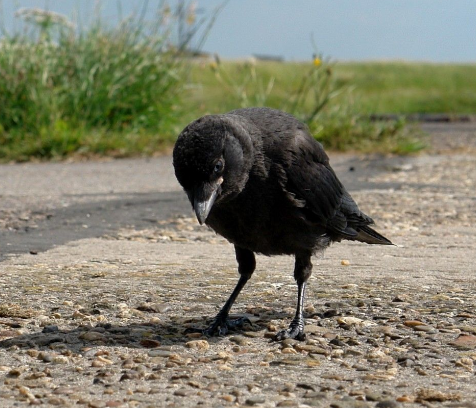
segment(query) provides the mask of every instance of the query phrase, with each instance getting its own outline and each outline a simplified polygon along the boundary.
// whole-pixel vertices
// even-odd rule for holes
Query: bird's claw
[[[304,341],[306,338],[306,334],[304,331],[303,327],[297,326],[291,324],[289,328],[284,330],[279,331],[274,338],[275,341],[281,341],[288,338],[293,339],[300,341]]]
[[[233,331],[237,329],[243,328],[247,324],[252,325],[251,321],[246,317],[241,317],[237,319],[232,320],[227,318],[223,318],[217,317],[210,326],[205,329],[193,328],[189,328],[185,330],[185,333],[201,333],[209,337],[224,336],[230,332],[228,331]]]

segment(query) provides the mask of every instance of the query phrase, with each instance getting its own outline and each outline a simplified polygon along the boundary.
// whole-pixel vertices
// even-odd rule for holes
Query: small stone
[[[47,403],[51,405],[58,406],[64,406],[66,405],[66,401],[64,399],[56,397],[50,397],[52,398],[48,398]]]
[[[348,325],[360,325],[364,322],[363,321],[362,319],[350,316],[346,316],[342,317],[339,317],[336,319],[339,324]]]
[[[25,386],[20,386],[18,389],[20,394],[24,395],[24,396],[30,400],[34,400],[36,399],[33,393],[32,393],[30,388]]]
[[[208,391],[212,392],[216,392],[219,388],[219,384],[215,383],[211,383],[209,384],[204,388]]]
[[[187,348],[203,351],[209,349],[209,344],[207,340],[193,340],[186,343],[185,344]]]
[[[52,362],[54,357],[51,354],[43,352],[40,352],[38,355],[38,359],[42,360],[44,362],[48,362],[46,363]]]
[[[59,387],[54,389],[53,393],[59,395],[69,395],[80,392],[81,389],[79,387],[65,386],[63,387]]]
[[[232,369],[232,367],[227,364],[222,364],[217,366],[218,370],[223,371],[231,371]]]
[[[427,332],[436,332],[436,330],[432,327],[425,324],[421,325],[417,325],[412,327],[412,329],[416,331]]]
[[[142,303],[141,303],[136,309],[140,311],[155,313],[159,312],[159,305],[157,304],[146,302]]]
[[[352,366],[356,371],[369,371],[369,367],[366,366],[362,364],[357,363]]]
[[[350,261],[346,259],[342,259],[344,260],[341,260],[341,265],[345,266],[349,266],[350,265]]]
[[[333,408],[369,408],[370,406],[367,402],[356,400],[350,397],[344,397],[342,400],[336,401],[331,402],[330,407]]]
[[[186,333],[186,337],[189,338],[193,339],[195,338],[199,338],[203,337],[203,334],[199,332],[195,333]]]
[[[406,322],[405,320],[403,324],[408,327],[412,327],[412,328],[416,326],[424,325],[426,324],[420,321],[414,320],[407,320]]]
[[[42,333],[51,333],[58,332],[59,330],[58,326],[54,325],[48,325],[43,328]]]
[[[320,400],[327,398],[328,395],[324,392],[311,391],[307,391],[304,395],[303,397],[306,398],[317,400],[317,399]],[[306,402],[308,402],[307,400]]]
[[[120,407],[124,405],[124,403],[123,401],[113,400],[108,400],[110,401],[106,401],[106,407],[113,408]]]
[[[88,407],[91,408],[105,408],[106,406],[106,402],[104,401],[97,400],[93,400],[88,403]]]
[[[369,401],[381,401],[385,399],[384,395],[381,393],[377,391],[369,391],[365,393],[366,400]]]
[[[228,361],[232,359],[232,355],[224,351],[221,351],[217,353],[217,359],[222,359],[220,360]]]
[[[378,408],[398,408],[399,404],[395,401],[393,400],[385,400],[378,402],[375,407]]]
[[[90,331],[83,333],[78,337],[81,339],[89,341],[104,341],[107,339],[106,338],[103,334],[96,331]]]
[[[242,334],[245,336],[251,338],[259,338],[263,336],[263,332],[259,331],[247,331]]]
[[[318,354],[325,355],[330,354],[330,350],[327,350],[321,347],[313,345],[305,345],[297,343],[294,347],[297,351],[305,351],[311,354]]]
[[[232,336],[228,339],[232,342],[241,346],[245,346],[249,344],[250,344],[250,340],[243,336]]]
[[[299,343],[297,340],[291,338],[287,338],[281,341],[282,348],[283,347],[291,347]]]
[[[465,368],[466,370],[471,371],[473,370],[473,367],[474,363],[472,358],[462,358],[458,360],[455,363],[456,366]]]
[[[161,303],[163,304],[158,304],[157,307],[159,313],[165,313],[172,309],[172,307],[171,305],[166,303]]]
[[[249,398],[245,401],[246,406],[247,405],[252,406],[264,403],[266,401],[264,397],[260,396],[254,396]]]
[[[107,365],[111,365],[114,363],[113,361],[102,356],[98,356],[92,363],[92,366],[95,367],[101,367]]]
[[[396,398],[396,401],[401,402],[413,402],[415,401],[415,397],[413,396],[403,395],[401,396]]]
[[[179,396],[185,397],[189,396],[196,395],[196,391],[190,389],[186,389],[182,388],[183,389],[179,389],[174,392],[174,395]]]
[[[415,402],[422,402],[426,401],[433,402],[458,401],[461,399],[461,395],[459,393],[447,392],[443,392],[435,389],[425,388],[421,388],[417,390],[417,394]]]
[[[52,361],[53,364],[58,364],[56,365],[64,364],[68,364],[69,362],[69,361],[68,357],[60,355],[59,356],[55,356]]]
[[[476,336],[474,335],[469,335],[461,334],[457,339],[450,343],[449,344],[457,348],[462,349],[468,350],[476,348]]]
[[[29,349],[31,350],[27,350],[26,353],[27,354],[31,357],[33,358],[37,358],[39,354],[39,351],[35,349]]]
[[[143,339],[140,341],[140,345],[147,348],[155,348],[160,346],[161,345],[160,341],[155,340],[151,339]]]
[[[293,407],[298,405],[298,402],[294,400],[284,400],[280,402],[275,406],[280,407]]]
[[[173,353],[172,351],[166,350],[158,349],[156,350],[152,350],[148,352],[148,355],[151,357],[161,357],[166,358],[170,357]]]

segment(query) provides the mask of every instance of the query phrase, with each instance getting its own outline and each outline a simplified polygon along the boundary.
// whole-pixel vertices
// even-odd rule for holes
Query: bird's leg
[[[275,340],[279,341],[288,338],[292,338],[298,340],[305,340],[306,336],[304,332],[304,328],[305,324],[303,314],[303,309],[305,294],[306,283],[312,272],[311,254],[306,254],[304,255],[296,255],[294,275],[298,288],[298,298],[295,316],[290,324],[288,329],[282,330],[275,335]]]
[[[228,333],[229,329],[233,329],[238,327],[242,327],[244,323],[249,322],[249,320],[245,318],[241,318],[234,320],[229,320],[228,317],[230,310],[234,302],[254,271],[256,265],[254,253],[252,251],[235,246],[236,257],[238,264],[238,270],[240,274],[240,277],[238,282],[232,293],[209,327],[204,330],[199,330],[208,336],[223,335]]]

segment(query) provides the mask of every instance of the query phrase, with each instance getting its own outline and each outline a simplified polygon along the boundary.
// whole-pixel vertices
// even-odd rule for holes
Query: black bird
[[[374,221],[362,212],[338,179],[321,144],[311,136],[306,126],[290,114],[267,108],[248,108],[235,110],[225,114],[204,116],[188,125],[179,136],[173,151],[173,162],[177,179],[187,194],[200,224],[205,224],[234,244],[240,277],[233,292],[210,326],[202,332],[208,335],[224,335],[239,322],[228,320],[230,308],[255,269],[255,253],[269,255],[289,254],[295,256],[294,276],[298,287],[297,311],[288,329],[280,331],[276,336],[277,341],[286,338],[305,339],[303,309],[306,282],[312,274],[311,255],[323,251],[332,242],[344,239],[374,244],[392,245],[390,241],[369,227]]]

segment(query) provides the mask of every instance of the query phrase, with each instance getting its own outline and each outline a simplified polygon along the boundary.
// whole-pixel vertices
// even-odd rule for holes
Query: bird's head
[[[201,225],[205,222],[214,205],[232,198],[239,194],[246,184],[253,161],[253,145],[249,134],[240,119],[231,115],[211,115],[200,118],[188,125],[179,136],[175,145],[173,153],[173,161],[176,177],[186,192]]]

